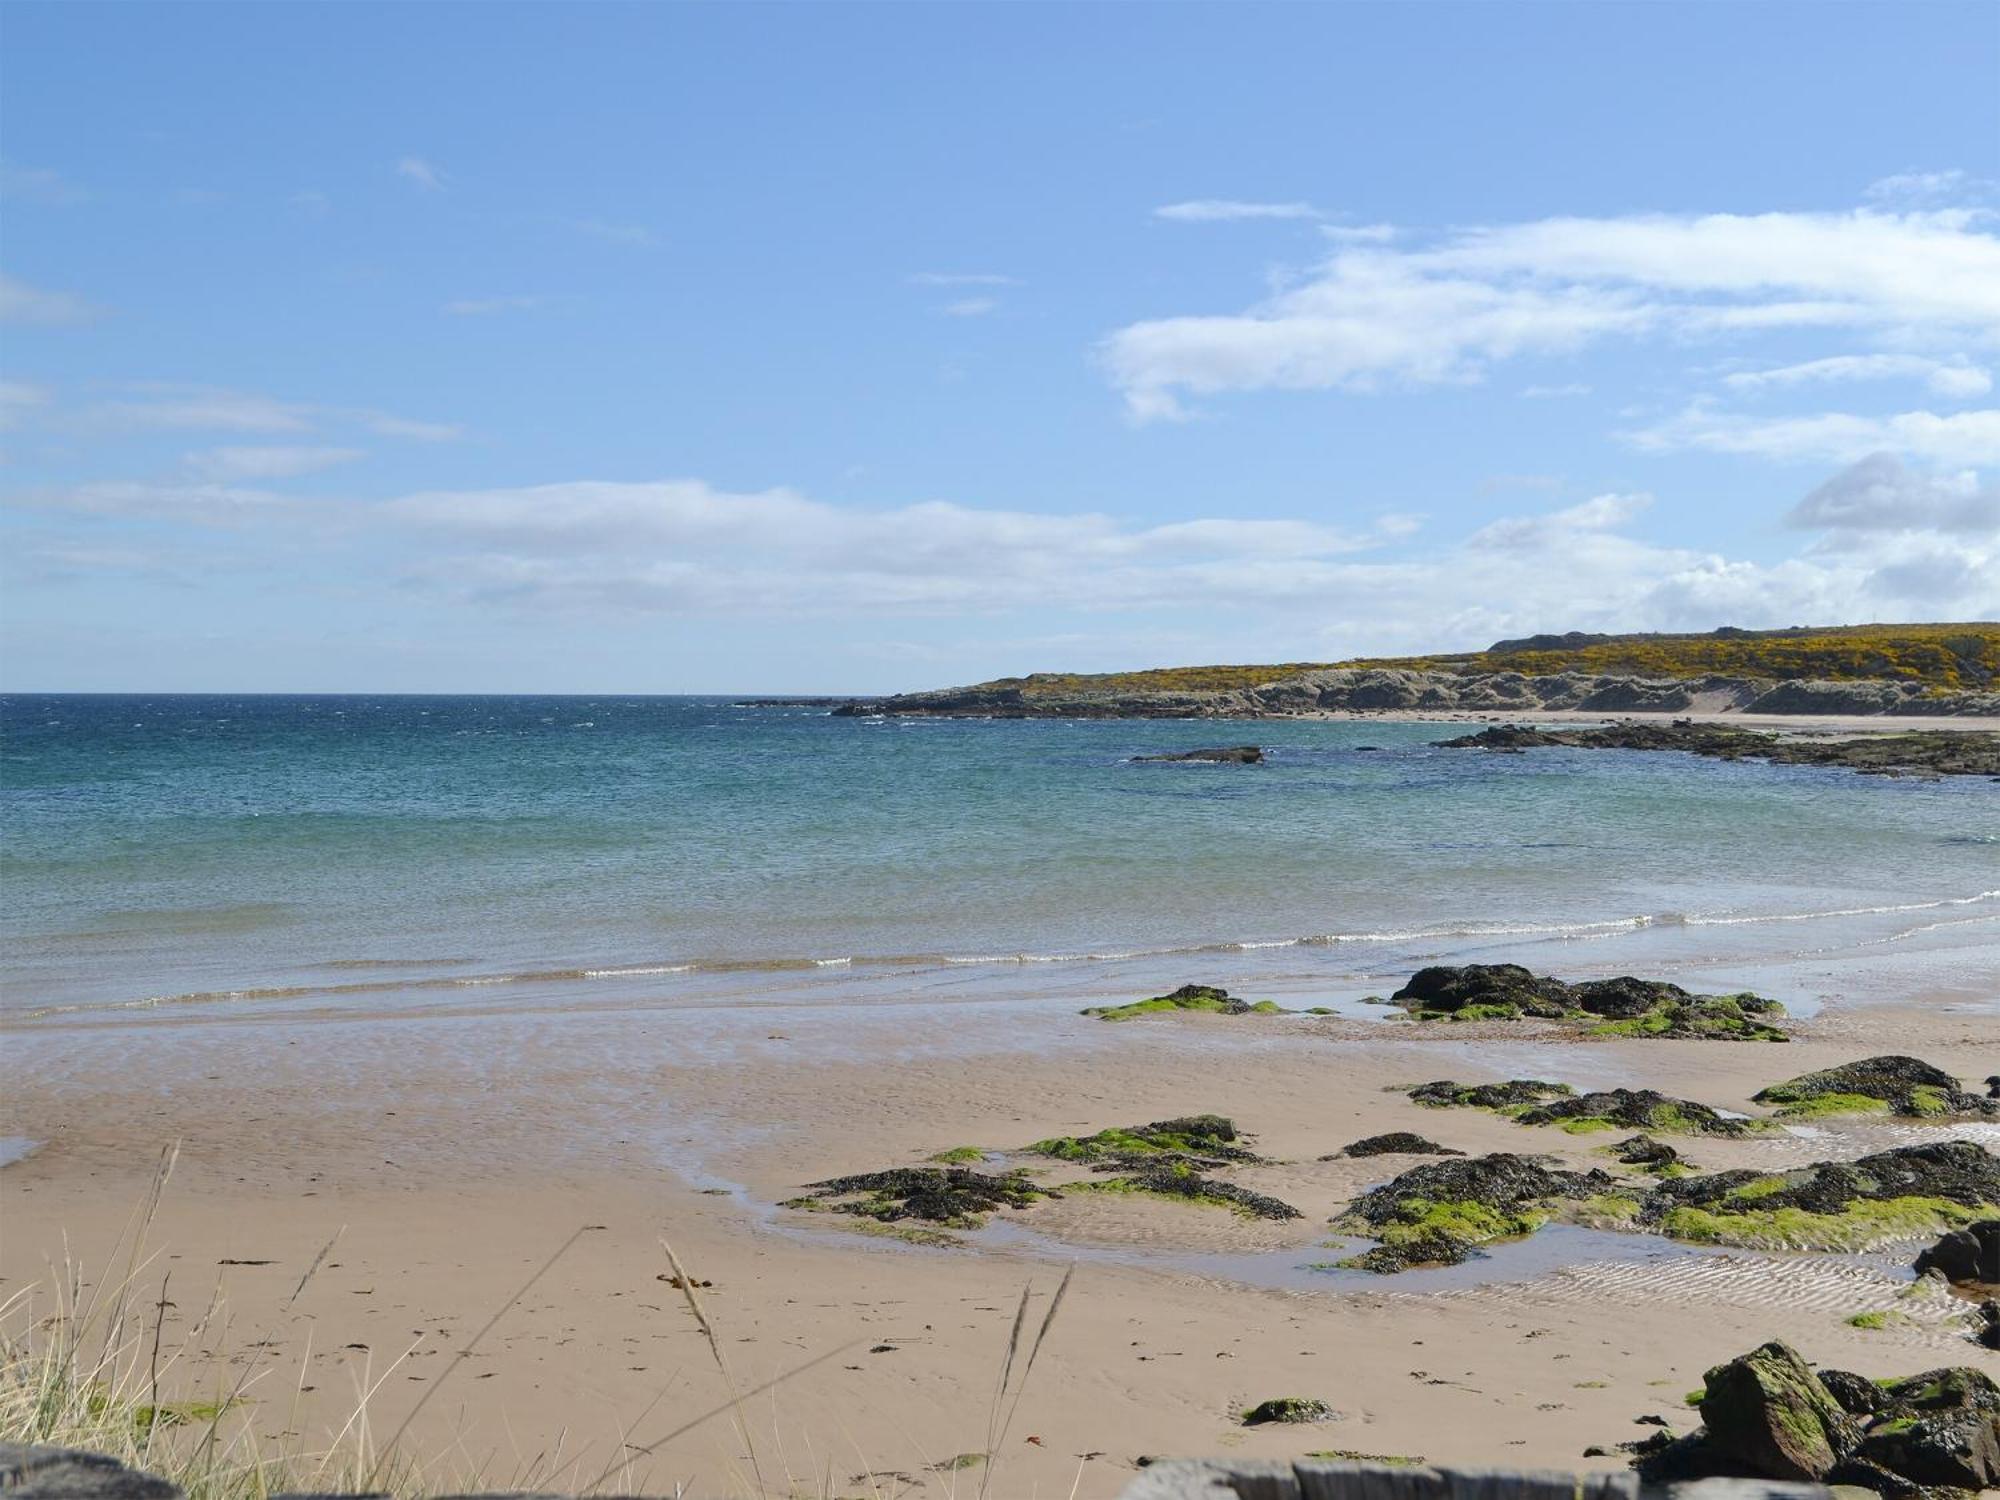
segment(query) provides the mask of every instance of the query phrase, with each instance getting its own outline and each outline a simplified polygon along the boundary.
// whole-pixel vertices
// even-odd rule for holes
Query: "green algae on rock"
[[[1533,1019],[1592,1023],[1594,1035],[1674,1039],[1788,1041],[1787,1035],[1767,1020],[1785,1015],[1782,1005],[1747,992],[1727,995],[1698,995],[1670,983],[1626,976],[1573,983],[1535,974],[1516,964],[1435,965],[1421,970],[1389,999],[1419,1020],[1456,1022]]]
[[[1458,1264],[1477,1252],[1479,1245],[1527,1235],[1549,1220],[1556,1204],[1596,1199],[1616,1194],[1618,1182],[1602,1170],[1582,1173],[1557,1168],[1547,1159],[1498,1153],[1422,1164],[1358,1196],[1332,1225],[1335,1229],[1376,1239],[1377,1247],[1339,1263],[1342,1267],[1387,1273],[1418,1267]]]
[[[1226,990],[1212,986],[1188,984],[1168,994],[1121,1005],[1088,1007],[1081,1011],[1082,1015],[1113,1022],[1124,1021],[1147,1015],[1174,1012],[1214,1013],[1228,1016],[1285,1014],[1283,1008],[1270,1001],[1249,1002],[1230,995]]]
[[[1247,1146],[1231,1119],[1213,1114],[1200,1114],[1158,1121],[1144,1125],[1110,1128],[1089,1136],[1048,1138],[1027,1148],[1031,1153],[1066,1161],[1099,1164],[1105,1170],[1159,1158],[1180,1159],[1199,1166],[1215,1167],[1230,1163],[1253,1163],[1260,1160]]]
[[[1024,1173],[985,1174],[958,1167],[906,1167],[839,1177],[809,1184],[807,1193],[782,1204],[786,1207],[857,1215],[885,1223],[911,1219],[963,1229],[979,1228],[988,1212],[1001,1208],[1023,1208],[1040,1199],[1061,1197],[1060,1193],[1033,1183]]]
[[[1669,1097],[1652,1090],[1633,1090],[1621,1088],[1561,1098],[1508,1113],[1519,1123],[1529,1125],[1555,1124],[1572,1133],[1634,1128],[1670,1133],[1742,1138],[1770,1128],[1767,1122],[1726,1116],[1708,1106],[1692,1101]]]
[[[1930,1235],[2000,1213],[2000,1157],[1973,1142],[1949,1141],[1884,1151],[1849,1162],[1819,1162],[1780,1173],[1741,1169],[1663,1182],[1644,1200],[1639,1223],[1675,1239],[1750,1247],[1858,1251]]]
[[[1402,1154],[1441,1156],[1463,1156],[1465,1152],[1439,1144],[1413,1132],[1389,1132],[1353,1141],[1340,1151],[1321,1158],[1326,1161],[1348,1158],[1365,1158],[1379,1155]]]
[[[1551,1099],[1570,1096],[1574,1091],[1567,1085],[1539,1080],[1517,1079],[1501,1083],[1470,1085],[1460,1084],[1452,1080],[1438,1080],[1416,1086],[1407,1091],[1412,1102],[1432,1108],[1471,1107],[1505,1111],[1511,1109],[1532,1107]]]
[[[1295,1424],[1316,1423],[1331,1420],[1337,1415],[1329,1404],[1316,1398],[1298,1397],[1284,1397],[1265,1400],[1242,1414],[1242,1423],[1247,1426],[1270,1424]]]
[[[1780,1117],[1805,1118],[1834,1115],[1880,1113],[1918,1120],[1971,1117],[2000,1117],[2000,1100],[1962,1090],[1956,1077],[1915,1057],[1883,1055],[1807,1074],[1765,1088],[1752,1097],[1758,1102],[1777,1106]]]
[[[1163,1157],[1130,1163],[1118,1175],[1063,1185],[1065,1192],[1129,1193],[1226,1208],[1243,1217],[1282,1221],[1303,1218],[1301,1211],[1281,1200],[1216,1178],[1203,1176],[1197,1163],[1181,1158]]]

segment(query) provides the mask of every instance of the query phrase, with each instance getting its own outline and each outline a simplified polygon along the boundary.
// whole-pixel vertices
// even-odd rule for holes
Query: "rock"
[[[1266,758],[1260,746],[1242,746],[1201,748],[1187,751],[1160,753],[1130,757],[1134,763],[1191,762],[1234,764],[1259,764]]]
[[[978,1227],[989,1210],[1025,1207],[1040,1199],[1062,1195],[1036,1185],[1022,1173],[992,1175],[958,1167],[906,1167],[834,1178],[808,1185],[810,1192],[782,1206],[825,1210],[868,1217],[883,1222],[914,1219],[960,1228]]]
[[[2000,1214],[2000,1157],[1971,1141],[1945,1141],[1876,1153],[1850,1162],[1824,1161],[1773,1174],[1743,1169],[1661,1182],[1642,1203],[1638,1220],[1671,1236],[1699,1242],[1775,1247],[1859,1250],[1936,1230],[1966,1209]]]
[[[1709,1445],[1741,1472],[1782,1480],[1822,1481],[1842,1457],[1859,1446],[1861,1432],[1794,1350],[1775,1341],[1707,1371],[1700,1409]]]
[[[2000,1388],[1983,1372],[1966,1366],[1927,1372],[1886,1386],[1884,1408],[1870,1421],[1859,1456],[1919,1485],[1980,1489],[2000,1483]]]
[[[1212,1013],[1230,1016],[1283,1014],[1282,1008],[1270,1001],[1250,1002],[1231,995],[1225,990],[1214,986],[1187,984],[1167,994],[1121,1005],[1088,1007],[1080,1011],[1083,1015],[1113,1022],[1129,1020],[1141,1016],[1175,1011]]]
[[[1918,1256],[1914,1268],[1919,1276],[1935,1270],[1954,1285],[2000,1284],[2000,1219],[1987,1219],[1947,1232]]]
[[[1501,1110],[1538,1105],[1552,1098],[1567,1096],[1572,1092],[1567,1085],[1539,1080],[1517,1079],[1495,1084],[1461,1085],[1452,1080],[1439,1080],[1416,1086],[1407,1092],[1413,1102],[1430,1107],[1471,1107]]]
[[[1976,1310],[1980,1321],[1980,1327],[1974,1335],[1974,1341],[1986,1348],[2000,1350],[2000,1301],[1986,1299],[1980,1303]]]
[[[1244,1425],[1251,1426],[1275,1423],[1297,1424],[1322,1422],[1334,1419],[1336,1414],[1328,1404],[1315,1398],[1285,1397],[1263,1401],[1245,1413],[1242,1418]]]
[[[1048,1138],[1027,1148],[1031,1153],[1067,1161],[1100,1164],[1100,1169],[1120,1168],[1160,1160],[1175,1160],[1210,1169],[1234,1163],[1256,1163],[1261,1159],[1244,1144],[1244,1138],[1229,1118],[1211,1114],[1199,1114],[1128,1127],[1113,1127],[1090,1136]]]
[[[181,1500],[182,1489],[164,1479],[129,1468],[110,1457],[92,1452],[47,1446],[0,1442],[0,1492],[19,1500]]]
[[[1707,1105],[1665,1096],[1653,1090],[1631,1090],[1622,1088],[1567,1097],[1529,1107],[1513,1115],[1519,1123],[1530,1125],[1558,1124],[1571,1131],[1625,1127],[1725,1137],[1742,1137],[1765,1127],[1762,1122],[1725,1117]]]
[[[1881,1409],[1887,1402],[1881,1387],[1867,1378],[1852,1372],[1836,1369],[1818,1371],[1818,1380],[1842,1409],[1852,1416],[1865,1417]]]
[[[1649,1172],[1664,1173],[1685,1168],[1689,1165],[1673,1146],[1642,1134],[1628,1138],[1611,1148],[1612,1155],[1623,1164],[1637,1166]]]
[[[1433,743],[1441,748],[1511,751],[1550,747],[1655,751],[1674,750],[1727,760],[1754,758],[1774,763],[1838,767],[1884,775],[2000,775],[2000,736],[1976,731],[1917,731],[1835,740],[1791,738],[1724,725],[1677,720],[1667,724],[1627,720],[1600,727],[1549,730],[1507,725]],[[1889,684],[1836,685],[1842,689],[1871,688],[1869,706],[1827,709],[1822,702],[1842,693],[1824,694],[1813,704],[1777,696],[1802,689],[1804,684],[1784,684],[1747,705],[1752,712],[1907,712],[1914,699]],[[1663,695],[1653,701],[1660,708],[1675,706]]]
[[[1225,1207],[1245,1217],[1281,1221],[1294,1220],[1304,1217],[1297,1208],[1273,1197],[1219,1179],[1203,1176],[1196,1165],[1180,1158],[1127,1162],[1120,1174],[1094,1183],[1071,1185],[1079,1190],[1128,1191]]]
[[[1886,1054],[1800,1076],[1762,1089],[1752,1097],[1759,1103],[1781,1106],[1779,1114],[1789,1116],[1853,1113],[1875,1110],[1915,1119],[2000,1116],[2000,1101],[1962,1090],[1956,1077],[1917,1058]]]
[[[1351,1268],[1387,1273],[1421,1266],[1458,1264],[1470,1257],[1482,1243],[1529,1234],[1547,1220],[1550,1205],[1561,1200],[1582,1200],[1615,1190],[1618,1183],[1602,1170],[1583,1173],[1563,1170],[1544,1159],[1500,1153],[1424,1163],[1356,1197],[1333,1227],[1378,1239],[1380,1246],[1340,1263]]]
[[[1561,1018],[1574,1009],[1572,988],[1558,980],[1535,976],[1526,968],[1514,964],[1434,966],[1419,970],[1390,1000],[1418,1013],[1453,1015],[1472,1008],[1484,1013],[1509,1008],[1510,1014]]]
[[[1413,1132],[1390,1132],[1354,1141],[1333,1156],[1321,1160],[1331,1160],[1337,1157],[1360,1158],[1392,1154],[1411,1154],[1441,1156],[1463,1156],[1464,1152],[1441,1145]]]

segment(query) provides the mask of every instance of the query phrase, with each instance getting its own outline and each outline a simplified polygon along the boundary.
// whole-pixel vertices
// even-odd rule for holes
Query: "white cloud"
[[[1579,397],[1591,394],[1592,388],[1588,383],[1572,382],[1559,385],[1531,385],[1522,389],[1519,394],[1525,399],[1558,399]]]
[[[1872,200],[1900,203],[1929,203],[1962,199],[1976,184],[1962,168],[1925,171],[1911,171],[1889,175],[1870,184],[1865,195]]]
[[[544,298],[528,295],[503,295],[493,297],[455,300],[445,303],[442,310],[451,316],[488,316],[504,312],[533,310],[543,305]]]
[[[342,447],[279,445],[275,446],[222,446],[185,455],[184,462],[204,478],[217,481],[267,481],[314,473],[364,456],[362,450]]]
[[[197,430],[301,433],[313,426],[313,408],[308,405],[286,402],[264,395],[203,387],[151,384],[133,388],[139,398],[101,403],[88,414],[93,424],[132,430]]]
[[[1340,247],[1307,279],[1238,314],[1179,316],[1139,322],[1116,331],[1100,346],[1104,364],[1137,418],[1180,416],[1183,396],[1261,389],[1372,389],[1476,380],[1495,362],[1522,355],[1568,353],[1611,339],[1714,337],[1779,328],[1842,327],[1902,338],[1924,335],[2000,345],[2000,242],[1970,210],[1899,213],[1866,212],[1557,219],[1455,231],[1424,247],[1395,249],[1361,243]]]
[[[2000,487],[1982,484],[1974,471],[1942,474],[1912,470],[1891,454],[1872,454],[1816,487],[1787,514],[1787,524],[1804,529],[1867,532],[1937,532],[1953,534],[2000,534]]]
[[[414,156],[405,156],[397,162],[394,170],[397,175],[427,191],[440,191],[446,186],[445,174],[436,166],[422,158]]]
[[[1724,377],[1724,384],[1736,390],[1754,391],[1816,383],[1840,383],[1900,379],[1923,381],[1934,394],[1949,398],[1974,398],[1992,390],[1991,373],[1961,357],[1947,362],[1910,354],[1879,353],[1875,354],[1833,356],[1763,370],[1735,372]]]
[[[1181,222],[1222,222],[1263,219],[1292,220],[1317,218],[1319,213],[1309,204],[1301,201],[1283,202],[1263,202],[1217,199],[1199,199],[1165,205],[1153,209],[1154,218]]]
[[[990,314],[1000,306],[997,300],[989,297],[976,297],[955,301],[944,305],[940,310],[948,315],[956,317],[977,317]]]
[[[1626,434],[1629,441],[1647,452],[1689,449],[1754,456],[1780,462],[1852,462],[1886,450],[1949,466],[2000,464],[2000,410],[1987,409],[1941,414],[1919,410],[1880,416],[1832,413],[1767,418],[1723,411],[1706,402],[1697,402],[1679,415],[1653,427]]]
[[[94,317],[98,310],[81,298],[71,293],[37,288],[5,273],[0,273],[0,322],[54,325],[82,322]]]
[[[465,435],[465,428],[459,424],[414,420],[378,412],[361,412],[353,415],[368,430],[381,436],[423,442],[442,442],[458,440]]]
[[[973,287],[977,286],[1006,287],[1018,286],[1023,283],[1016,277],[993,273],[955,273],[921,272],[910,275],[907,279],[911,285],[934,287]]]
[[[239,526],[296,509],[298,502],[271,492],[210,483],[166,484],[135,482],[98,482],[32,493],[9,500],[14,508],[61,512],[104,519],[184,524],[206,527]]]

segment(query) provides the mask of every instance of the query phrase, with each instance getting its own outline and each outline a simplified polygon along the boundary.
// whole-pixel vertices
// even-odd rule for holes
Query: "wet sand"
[[[1433,1078],[1547,1077],[1583,1085],[1642,1084],[1736,1110],[1765,1082],[1878,1051],[1912,1051],[1973,1080],[2000,1071],[2000,1028],[1989,987],[1867,1005],[1833,988],[1791,1045],[1579,1041],[1558,1033],[1334,1019],[1167,1016],[1113,1026],[1077,1017],[1072,996],[914,1005],[729,1007],[145,1020],[8,1034],[0,1132],[43,1143],[0,1173],[0,1297],[33,1294],[47,1312],[49,1266],[73,1256],[91,1281],[123,1271],[119,1241],[165,1143],[181,1145],[140,1275],[147,1303],[170,1274],[163,1342],[182,1396],[245,1388],[254,1429],[324,1444],[366,1388],[378,1442],[433,1384],[441,1387],[405,1441],[437,1479],[579,1487],[727,1397],[700,1333],[665,1275],[664,1234],[699,1278],[739,1389],[838,1350],[745,1408],[767,1489],[817,1494],[974,1493],[979,1469],[928,1468],[986,1448],[991,1394],[1022,1287],[1036,1288],[1035,1313],[1072,1259],[1077,1275],[996,1462],[993,1495],[1113,1495],[1142,1455],[1353,1450],[1468,1462],[1585,1466],[1583,1447],[1644,1437],[1647,1413],[1685,1421],[1681,1398],[1707,1365],[1775,1335],[1826,1361],[1881,1374],[1969,1360],[2000,1367],[1926,1311],[1881,1331],[1848,1327],[1852,1313],[1892,1305],[1907,1258],[1693,1253],[1651,1238],[1548,1232],[1455,1271],[1382,1278],[1302,1269],[1331,1259],[1325,1219],[1412,1160],[1317,1161],[1360,1135],[1410,1128],[1464,1149],[1544,1151],[1596,1166],[1607,1138],[1533,1129],[1475,1111],[1424,1111],[1389,1089]],[[1041,1205],[954,1248],[920,1248],[774,1205],[818,1177],[910,1163],[959,1144],[997,1148],[1196,1111],[1230,1114],[1274,1163],[1230,1174],[1305,1211],[1300,1223],[1249,1222],[1218,1209],[1098,1196]],[[613,1477],[612,1489],[754,1494],[749,1445],[729,1421],[702,1424]],[[1792,1163],[1934,1137],[1933,1128],[1875,1123],[1741,1141],[1689,1139],[1682,1149],[1703,1168]],[[1321,1426],[1244,1430],[1235,1414],[1279,1394],[1319,1396],[1341,1415]],[[518,1304],[515,1289],[577,1230],[579,1239]],[[188,1339],[217,1289],[226,1311]]]

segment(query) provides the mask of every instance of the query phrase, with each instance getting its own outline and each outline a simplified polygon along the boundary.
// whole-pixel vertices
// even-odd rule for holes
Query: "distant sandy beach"
[[[1107,1026],[1031,993],[934,1015],[921,1006],[628,1008],[595,1015],[521,1014],[134,1023],[13,1035],[1,1131],[43,1143],[0,1174],[0,1295],[47,1303],[49,1268],[71,1255],[92,1281],[125,1264],[120,1242],[165,1144],[181,1146],[138,1281],[167,1289],[165,1344],[174,1349],[215,1294],[227,1309],[173,1373],[183,1391],[229,1392],[248,1376],[256,1430],[325,1441],[372,1382],[370,1422],[379,1441],[431,1384],[449,1380],[407,1441],[438,1476],[577,1487],[728,1396],[667,1270],[662,1234],[699,1279],[740,1389],[839,1351],[747,1406],[761,1464],[810,1494],[972,1494],[978,1475],[949,1462],[984,1449],[991,1391],[1022,1287],[1044,1299],[1072,1260],[1078,1272],[992,1477],[998,1495],[1113,1495],[1148,1455],[1348,1450],[1480,1463],[1584,1467],[1583,1449],[1643,1437],[1648,1414],[1684,1422],[1681,1398],[1708,1365],[1779,1334],[1816,1359],[1881,1373],[1995,1358],[1923,1318],[1864,1332],[1845,1319],[1895,1301],[1894,1263],[1851,1257],[1701,1253],[1648,1237],[1529,1242],[1452,1271],[1375,1278],[1304,1273],[1341,1202],[1408,1161],[1317,1161],[1358,1136],[1415,1129],[1467,1150],[1528,1150],[1599,1166],[1601,1138],[1530,1129],[1478,1111],[1425,1111],[1388,1089],[1434,1078],[1548,1077],[1583,1085],[1642,1084],[1735,1110],[1770,1080],[1880,1051],[1915,1052],[1973,1079],[2000,1072],[2000,1033],[1990,992],[1937,993],[1891,1007],[1843,1003],[1837,978],[1793,1045],[1573,1040],[1515,1030],[1293,1017],[1172,1016]],[[1237,1176],[1302,1208],[1298,1224],[1248,1222],[1216,1209],[1099,1197],[1046,1205],[957,1249],[918,1248],[772,1205],[825,1176],[909,1163],[958,1144],[1005,1146],[1197,1111],[1230,1114],[1275,1163]],[[751,1452],[727,1420],[712,1420],[637,1461],[612,1490],[747,1492]],[[1938,1136],[1930,1127],[1876,1123],[1682,1147],[1704,1168],[1801,1162]],[[1340,1414],[1321,1426],[1245,1430],[1240,1410],[1277,1395],[1317,1396]],[[587,1232],[517,1306],[510,1295],[576,1229]],[[462,1361],[467,1342],[503,1307],[493,1332]]]

